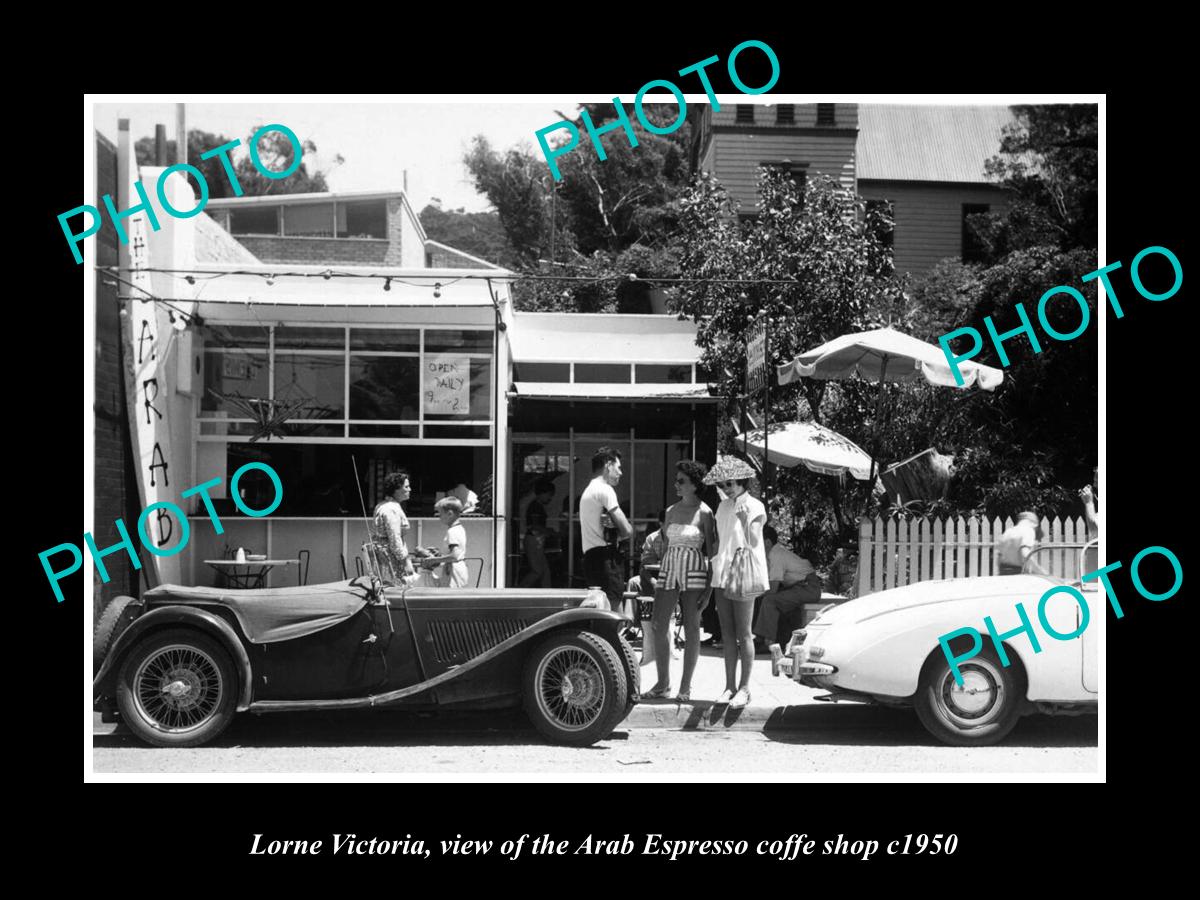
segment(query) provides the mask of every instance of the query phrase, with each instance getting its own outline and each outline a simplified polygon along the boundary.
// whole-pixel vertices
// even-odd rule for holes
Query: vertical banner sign
[[[180,483],[187,485],[187,473],[178,470],[179,457],[173,452],[169,413],[174,384],[170,354],[175,333],[166,308],[151,298],[158,286],[147,269],[155,265],[148,242],[157,239],[170,243],[168,236],[150,230],[144,212],[123,220],[129,242],[120,247],[121,278],[131,284],[121,284],[124,307],[128,313],[123,330],[126,393],[141,509],[155,508],[138,523],[128,523],[132,541],[157,548],[178,546],[183,525],[167,508],[155,504],[167,502],[180,506]],[[143,568],[152,584],[182,582],[179,555],[163,556],[150,552],[142,554]],[[120,183],[124,188],[120,209],[125,210],[137,202],[133,186],[138,170],[132,159],[132,146],[121,146],[129,153],[122,162]],[[128,131],[121,132],[122,145],[128,145]],[[136,524],[141,524],[141,540],[134,532]]]
[[[766,327],[764,322],[756,325],[747,341],[747,392],[756,390],[763,385],[765,371],[766,351]]]
[[[423,405],[425,414],[442,415],[467,415],[470,409],[470,357],[447,354],[426,355],[423,385]]]

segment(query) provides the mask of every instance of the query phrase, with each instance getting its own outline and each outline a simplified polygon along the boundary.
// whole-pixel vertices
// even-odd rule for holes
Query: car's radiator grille
[[[429,635],[432,640],[434,656],[438,662],[460,661],[478,656],[528,627],[532,623],[521,619],[491,619],[475,621],[435,620],[429,623]]]

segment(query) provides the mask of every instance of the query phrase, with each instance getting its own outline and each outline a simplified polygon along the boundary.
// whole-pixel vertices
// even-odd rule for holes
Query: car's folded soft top
[[[158,603],[174,601],[201,605],[216,604],[228,608],[234,613],[248,640],[256,644],[273,643],[302,637],[336,625],[357,613],[367,602],[367,590],[348,582],[337,582],[327,584],[244,590],[210,587],[189,587],[165,584],[146,592],[144,600]]]

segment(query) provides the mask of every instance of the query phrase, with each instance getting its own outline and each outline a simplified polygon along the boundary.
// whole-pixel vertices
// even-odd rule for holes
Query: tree
[[[283,179],[269,179],[259,173],[253,165],[246,148],[256,128],[229,154],[244,195],[253,196],[329,191],[326,176],[331,169],[345,162],[341,154],[335,156],[332,166],[324,170],[310,170],[309,161],[318,149],[312,140],[302,141],[302,162],[295,172]],[[201,159],[203,153],[231,142],[229,137],[189,128],[188,135],[188,163],[201,171],[208,186],[210,199],[236,196],[219,156]],[[260,140],[259,157],[263,166],[273,171],[284,171],[295,157],[290,142],[282,132],[269,132]],[[140,166],[155,165],[156,143],[154,137],[143,137],[135,143],[136,160]],[[176,140],[168,140],[166,144],[167,166],[178,163]],[[199,192],[199,185],[189,172],[188,177],[194,191]]]
[[[874,216],[887,216],[881,209],[868,213],[865,202],[827,177],[807,179],[802,193],[787,172],[768,168],[760,169],[758,216],[739,222],[737,208],[714,177],[702,174],[680,203],[679,264],[681,277],[705,281],[682,284],[673,292],[673,309],[696,322],[702,363],[721,397],[735,398],[742,394],[746,363],[745,344],[754,323],[767,321],[770,332],[767,372],[804,350],[848,332],[866,330],[903,302],[902,283],[892,276],[891,260]],[[806,552],[831,556],[835,542],[848,532],[856,503],[843,504],[838,481],[799,468],[777,472],[771,512]],[[873,437],[876,416],[875,389],[861,384],[802,379],[800,384],[771,388],[770,420],[773,424],[806,417],[830,425],[866,447]],[[735,418],[742,411],[734,401],[724,410]],[[751,412],[760,400],[750,399]]]
[[[504,267],[519,266],[519,260],[508,241],[497,212],[467,213],[462,209],[445,211],[432,205],[427,205],[419,214],[421,224],[429,238]]]
[[[521,283],[514,296],[519,309],[598,311],[630,311],[648,308],[648,285],[636,279],[674,276],[676,263],[671,236],[678,224],[678,200],[689,185],[687,154],[691,126],[686,123],[670,135],[656,135],[633,123],[639,146],[632,147],[621,129],[603,136],[607,160],[598,160],[579,118],[575,122],[583,136],[579,147],[557,159],[563,178],[556,183],[540,153],[535,155],[528,145],[497,151],[481,136],[476,137],[463,160],[478,191],[486,195],[497,212],[522,272],[564,276],[562,281]],[[672,125],[679,111],[674,105],[645,105],[647,119],[660,128]],[[584,104],[597,128],[616,115],[612,104]]]
[[[1062,250],[1097,246],[1098,240],[1098,132],[1097,107],[1091,104],[1011,106],[1016,121],[1004,128],[999,154],[986,162],[985,171],[1010,191],[1010,203],[1006,211],[972,217],[972,223],[988,251],[990,263],[998,261],[1011,252],[1036,246],[1053,246]]]
[[[1006,517],[1029,507],[1047,515],[1079,515],[1073,487],[1089,481],[1099,453],[1091,436],[1097,433],[1098,310],[1095,283],[1082,284],[1080,277],[1097,267],[1097,111],[1094,105],[1013,106],[1017,122],[1005,130],[999,153],[986,167],[1009,190],[1010,202],[1003,211],[971,218],[989,251],[987,265],[978,269],[946,260],[913,287],[922,300],[923,336],[933,339],[957,326],[969,325],[983,331],[983,317],[990,316],[1000,334],[1019,326],[1018,303],[1032,316],[1039,298],[1051,287],[1070,284],[1084,295],[1091,324],[1081,336],[1066,344],[1041,336],[1038,353],[1022,335],[1006,342],[1005,381],[995,393],[978,399],[958,391],[941,401],[934,414],[942,450],[957,454],[949,501],[952,510]],[[1068,301],[1047,306],[1049,323],[1061,333],[1071,333],[1080,323],[1080,308]],[[986,338],[978,361],[996,366],[1002,363]]]

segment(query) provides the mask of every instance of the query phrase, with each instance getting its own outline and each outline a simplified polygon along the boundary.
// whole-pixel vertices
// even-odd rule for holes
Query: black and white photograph
[[[41,602],[82,601],[91,642],[87,781],[235,776],[244,780],[677,779],[797,781],[1012,779],[1103,781],[1104,635],[1119,615],[1101,551],[1105,485],[1101,320],[1150,300],[1169,305],[1183,278],[1176,248],[1155,245],[1103,268],[1103,95],[800,95],[770,90],[773,56],[751,42],[717,93],[691,73],[620,95],[204,97],[87,96],[84,198],[60,216],[63,256],[85,274],[85,529],[74,542],[45,548]],[[1179,589],[1180,559],[1148,537],[1125,595],[1165,601]]]

